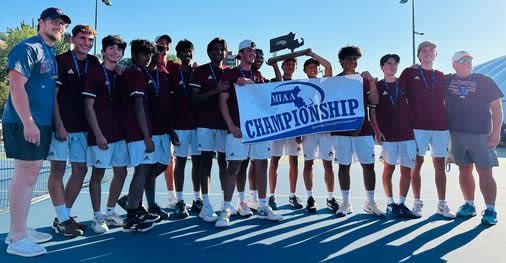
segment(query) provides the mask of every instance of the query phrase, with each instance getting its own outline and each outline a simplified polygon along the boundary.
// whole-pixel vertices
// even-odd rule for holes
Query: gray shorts
[[[485,134],[472,134],[450,131],[450,156],[457,165],[466,165],[474,163],[477,168],[491,168],[499,165],[497,155],[495,149],[488,146],[488,139],[489,135]]]

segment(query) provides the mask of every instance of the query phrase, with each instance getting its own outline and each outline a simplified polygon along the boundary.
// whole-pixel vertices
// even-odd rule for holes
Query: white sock
[[[115,207],[107,207],[105,214],[106,216],[110,216],[114,214],[115,210]]]
[[[349,203],[349,200],[350,190],[341,190],[343,201],[343,203]]]
[[[200,192],[194,192],[194,199],[195,201],[199,199],[201,196],[200,197]]]
[[[168,191],[168,198],[169,200],[176,199],[175,191]]]
[[[66,208],[69,216],[70,218],[72,207],[68,207]]]
[[[313,197],[313,191],[311,190],[307,190],[307,193],[308,197]]]
[[[387,204],[391,204],[395,203],[394,198],[392,197],[387,197]]]
[[[183,193],[181,192],[176,192],[176,196],[178,200],[178,201],[182,201],[183,199]]]
[[[487,209],[493,209],[491,210],[495,211],[495,205],[493,204],[489,205],[488,203],[486,206]]]
[[[407,198],[403,196],[399,196],[399,204],[404,204],[406,199]]]
[[[94,217],[101,217],[103,215],[101,211],[98,211],[94,212]]]
[[[367,199],[369,203],[374,203],[374,191],[366,191],[367,193]]]
[[[204,204],[209,205],[210,205],[210,202],[208,194],[202,194],[202,199]]]
[[[276,198],[276,194],[275,193],[271,193],[270,196],[272,196],[275,200]]]
[[[465,204],[466,203],[470,205],[474,206],[474,200],[465,200]]]
[[[289,197],[294,197],[295,195],[295,193],[291,193],[290,192]]]
[[[231,201],[224,201],[223,205],[223,209],[231,209],[233,208],[231,204]]]
[[[244,202],[245,198],[245,196],[244,192],[238,192],[239,201],[240,203]]]
[[[259,203],[260,203],[259,206],[261,208],[266,207],[268,202],[268,199],[266,198],[260,198]]]
[[[334,197],[334,192],[328,192],[328,200],[332,200]]]
[[[250,202],[251,200],[253,202],[258,201],[258,191],[256,190],[250,190]]]
[[[55,206],[54,208],[57,215],[57,217],[60,223],[61,223],[70,219],[70,217],[67,209],[65,205],[66,204],[61,204],[63,205]]]

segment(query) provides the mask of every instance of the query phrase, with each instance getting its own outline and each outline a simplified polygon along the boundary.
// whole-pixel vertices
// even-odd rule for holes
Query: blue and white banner
[[[260,84],[254,84],[236,88],[241,123],[242,143],[250,143],[277,140],[315,133],[335,131],[343,131],[356,130],[360,128],[364,119],[363,80],[359,74],[327,78],[298,80]]]

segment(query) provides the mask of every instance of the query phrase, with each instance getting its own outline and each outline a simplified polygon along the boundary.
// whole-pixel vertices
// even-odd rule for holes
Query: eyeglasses
[[[455,62],[455,63],[462,64],[472,63],[472,58],[470,57],[466,57],[468,58],[462,58],[456,61]]]
[[[56,19],[47,19],[45,20],[49,20],[53,26],[63,26],[65,28],[69,27],[68,26],[68,24],[60,20]]]

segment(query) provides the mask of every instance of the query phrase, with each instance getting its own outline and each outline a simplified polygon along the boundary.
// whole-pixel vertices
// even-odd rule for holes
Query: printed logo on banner
[[[320,132],[357,130],[364,120],[364,112],[362,79],[335,77],[327,79],[317,79],[298,81],[291,81],[280,83],[273,83],[254,85],[250,88],[239,89],[237,93],[242,102],[238,105],[240,109],[241,129],[243,134],[242,143],[249,143],[276,140]]]
[[[274,106],[283,104],[292,103],[295,107],[299,108],[312,105],[317,104],[323,101],[325,97],[324,91],[318,86],[314,84],[306,82],[292,82],[288,83],[282,84],[274,88],[274,92],[271,93],[271,106]],[[313,89],[317,91],[318,96],[314,96]]]

